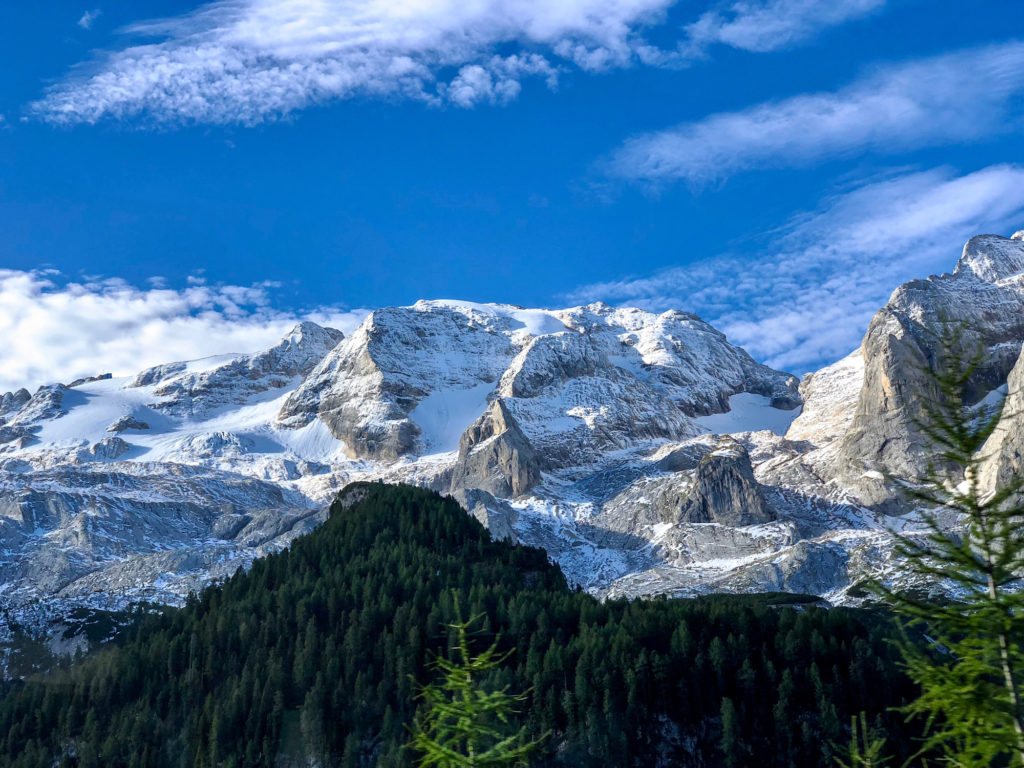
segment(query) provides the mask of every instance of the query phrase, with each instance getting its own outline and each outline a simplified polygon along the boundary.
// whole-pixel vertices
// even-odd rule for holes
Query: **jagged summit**
[[[971,238],[964,247],[962,255],[955,269],[956,274],[969,273],[986,282],[995,283],[1021,275],[1024,271],[1024,230],[1017,232],[1009,239],[996,235],[982,235]]]
[[[764,396],[787,409],[798,405],[795,380],[759,364],[705,322],[685,313],[654,314],[635,309],[616,309],[600,304],[561,310],[535,310],[503,305],[448,301],[421,301],[410,307],[380,309],[370,314],[353,334],[329,353],[287,400],[277,418],[281,426],[302,429],[319,418],[354,458],[385,460],[456,451],[461,436],[495,399],[502,399],[522,430],[558,464],[579,459],[554,455],[580,446],[582,452],[625,446],[638,439],[694,435],[693,416],[728,411],[728,398],[742,391]]]

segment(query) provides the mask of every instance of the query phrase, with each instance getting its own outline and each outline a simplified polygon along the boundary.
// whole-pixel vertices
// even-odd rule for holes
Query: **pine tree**
[[[950,590],[955,597],[943,603],[875,586],[909,622],[900,648],[908,675],[920,686],[921,695],[904,708],[907,715],[923,718],[926,732],[921,753],[936,750],[949,764],[965,768],[999,765],[1024,766],[1024,713],[1021,702],[1024,667],[1024,593],[1021,589],[1024,570],[1024,505],[1020,499],[1024,478],[1017,478],[994,490],[982,488],[980,477],[985,444],[1003,417],[1004,403],[987,409],[965,405],[973,377],[983,360],[983,351],[967,353],[964,328],[947,324],[939,339],[939,356],[929,376],[933,391],[921,398],[921,416],[915,424],[934,450],[927,471],[915,481],[899,483],[917,505],[926,530],[924,535],[898,535],[898,550],[914,573]],[[939,517],[948,517],[953,512],[963,523],[962,532],[951,532]]]
[[[851,717],[851,738],[848,746],[840,751],[844,753],[844,757],[836,757],[836,763],[841,768],[882,768],[890,763],[885,753],[886,746],[884,737],[868,727],[865,712],[860,712],[859,721],[857,716]]]
[[[724,758],[724,763],[727,768],[733,768],[739,764],[738,754],[739,750],[739,741],[737,717],[734,701],[728,697],[723,697],[720,711],[722,731],[721,748]]]
[[[542,739],[527,741],[525,726],[508,734],[510,719],[517,712],[516,707],[527,698],[526,694],[509,694],[507,688],[488,692],[480,686],[480,676],[501,666],[510,654],[498,652],[498,639],[483,653],[473,656],[469,647],[469,628],[480,616],[465,621],[459,620],[449,626],[456,634],[455,659],[436,658],[432,664],[441,674],[440,681],[420,687],[420,696],[426,706],[426,712],[416,721],[410,746],[420,753],[419,765],[423,768],[487,768],[491,766],[523,766],[528,764],[528,756],[539,747]]]

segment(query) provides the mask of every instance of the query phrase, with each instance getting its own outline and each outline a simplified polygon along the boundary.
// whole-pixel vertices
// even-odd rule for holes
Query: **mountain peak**
[[[955,274],[972,274],[980,280],[993,283],[1004,280],[1024,272],[1024,230],[1016,232],[1011,238],[994,235],[981,235],[973,237],[965,244],[962,255],[955,269]]]

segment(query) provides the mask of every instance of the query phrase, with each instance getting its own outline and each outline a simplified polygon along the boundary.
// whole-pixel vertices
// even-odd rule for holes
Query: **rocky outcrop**
[[[682,528],[691,524],[717,523],[728,527],[740,527],[773,521],[776,515],[754,475],[749,453],[743,445],[729,437],[704,436],[684,443],[652,461],[645,476],[632,480],[623,491],[603,504],[600,513],[592,522],[597,528],[637,537],[638,543],[667,534],[690,551],[695,536],[701,543],[695,548],[704,551],[722,544],[722,550],[734,554],[752,547],[745,539],[741,544],[731,535],[715,532],[706,535],[698,531],[682,532]]]
[[[496,498],[488,492],[478,489],[459,489],[450,495],[470,514],[488,529],[493,539],[519,542],[515,527],[520,514],[509,504]]]
[[[498,497],[513,498],[528,492],[541,481],[541,462],[537,453],[522,432],[502,399],[494,401],[482,417],[467,430],[460,441],[458,459],[454,467],[451,488],[453,492],[466,489],[480,489]]]
[[[322,327],[309,321],[297,325],[274,346],[257,354],[213,358],[207,365],[176,363],[151,368],[137,375],[128,387],[152,386],[156,401],[150,406],[165,413],[186,416],[199,416],[224,405],[241,403],[253,395],[295,384],[296,377],[305,376],[343,339],[343,334],[335,329]]]
[[[130,451],[131,447],[127,442],[118,437],[107,437],[89,447],[89,455],[93,460],[108,461],[113,461],[118,459]]]
[[[702,459],[694,472],[691,488],[680,506],[677,522],[700,523],[714,522],[735,527],[764,523],[775,519],[775,514],[766,501],[762,488],[755,480],[748,451],[739,443],[728,437],[722,437],[714,448]]]
[[[66,413],[63,403],[67,388],[61,384],[41,386],[22,407],[7,421],[8,425],[14,426],[38,424],[40,422],[58,418]]]
[[[0,396],[0,418],[6,414],[17,412],[31,399],[31,394],[23,388],[13,392],[7,392]]]
[[[51,595],[82,578],[94,585],[103,582],[100,573],[110,566],[130,574],[140,556],[177,550],[206,551],[204,559],[230,561],[229,551],[252,557],[251,546],[243,541],[245,528],[239,529],[228,551],[206,545],[211,536],[222,538],[235,523],[241,510],[255,519],[254,510],[271,510],[269,516],[276,526],[284,523],[294,508],[279,487],[250,478],[181,466],[165,467],[160,474],[142,473],[130,461],[113,464],[92,463],[0,477],[0,536],[7,551],[0,558],[0,581],[10,585],[3,597],[16,603]],[[144,592],[152,588],[152,580],[132,583],[106,584],[112,592],[136,587]],[[108,445],[116,451],[121,438],[111,437]],[[172,593],[162,593],[173,601],[185,596]],[[9,556],[15,547],[22,553],[17,557]],[[171,578],[177,573],[165,570],[164,577]],[[317,511],[309,508],[299,514],[308,515]]]
[[[799,405],[798,382],[795,377],[774,370],[755,361],[743,350],[728,343],[726,336],[694,314],[673,310],[656,315],[633,308],[611,308],[601,302],[560,312],[566,326],[607,342],[606,351],[620,367],[637,373],[653,389],[661,393],[687,415],[703,415],[728,411],[728,397],[739,392],[748,392],[769,397],[776,408],[789,409]]]
[[[862,352],[858,349],[843,359],[818,371],[806,374],[800,383],[800,392],[803,402],[803,408],[786,433],[787,439],[795,441],[808,441],[819,446],[829,443],[841,436],[848,430],[856,414],[857,401],[864,382],[864,360]]]
[[[226,457],[239,456],[252,450],[254,443],[252,438],[223,431],[208,433],[202,433],[190,436],[180,443],[177,450],[186,456],[199,454],[214,457]]]
[[[130,414],[125,414],[114,421],[106,428],[106,432],[119,433],[129,430],[149,430],[151,426],[147,423],[137,419]]]
[[[997,235],[981,235],[971,238],[965,246],[960,260],[955,269],[955,275],[970,273],[980,280],[990,283],[998,283],[1019,275],[1024,272],[1024,231],[1018,231],[1008,239]]]
[[[113,377],[111,373],[104,373],[98,375],[78,378],[70,382],[66,387],[70,388],[78,387],[84,384],[109,380]]]

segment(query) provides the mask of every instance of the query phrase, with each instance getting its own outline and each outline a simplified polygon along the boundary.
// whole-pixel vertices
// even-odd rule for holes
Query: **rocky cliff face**
[[[974,373],[970,385],[970,406],[1005,384],[1010,371],[1018,360],[1024,333],[1024,237],[1019,233],[1012,239],[983,235],[968,242],[954,273],[908,283],[895,291],[888,304],[877,313],[870,324],[860,351],[864,364],[864,374],[851,424],[841,435],[832,475],[865,503],[892,506],[896,503],[889,489],[877,477],[882,470],[904,477],[916,477],[926,468],[928,444],[914,424],[921,417],[920,404],[931,386],[926,370],[942,364],[939,340],[944,324],[962,324],[964,352],[970,355],[976,348],[984,352],[984,361]]]
[[[676,522],[703,523],[713,522],[734,527],[740,527],[765,523],[775,519],[775,514],[766,501],[763,490],[755,480],[748,451],[743,445],[728,437],[723,437],[709,453],[702,458],[693,475],[693,485],[680,509]]]
[[[460,439],[458,459],[454,465],[451,486],[452,491],[477,488],[500,497],[511,498],[520,496],[533,489],[541,480],[541,459],[525,436],[503,400],[497,398],[480,418],[469,427]]]
[[[1021,471],[1024,433],[1024,234],[1010,239],[986,236],[970,240],[954,273],[902,285],[873,319],[859,351],[797,383],[793,377],[763,367],[696,316],[592,305],[556,311],[442,301],[375,311],[350,337],[306,323],[262,353],[163,365],[126,378],[98,378],[0,396],[0,607],[21,617],[30,605],[121,605],[141,598],[171,601],[287,542],[322,519],[323,507],[350,481],[371,479],[418,484],[452,494],[497,536],[545,547],[573,581],[600,595],[687,595],[719,590],[789,589],[814,592],[840,602],[867,574],[902,579],[888,530],[915,526],[884,485],[881,470],[913,475],[925,458],[925,446],[913,426],[920,391],[928,381],[917,369],[938,359],[934,333],[944,319],[964,320],[970,329],[966,343],[983,345],[988,361],[975,373],[969,405],[1010,393],[1005,419],[986,447],[985,482],[991,484]]]
[[[981,455],[985,457],[980,477],[982,488],[990,490],[1003,486],[1024,474],[1024,353],[1022,353],[1007,378],[1006,395],[1000,422],[981,451]]]

